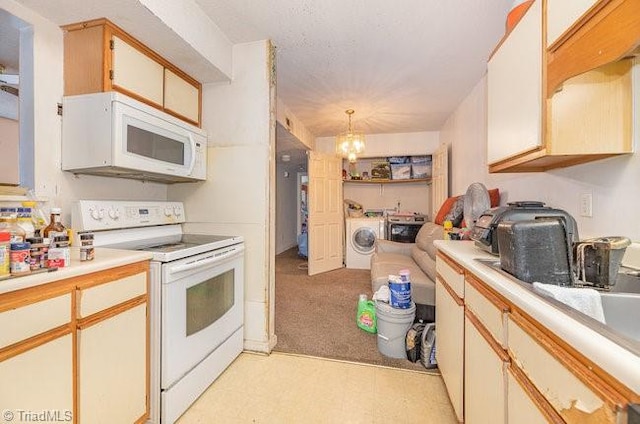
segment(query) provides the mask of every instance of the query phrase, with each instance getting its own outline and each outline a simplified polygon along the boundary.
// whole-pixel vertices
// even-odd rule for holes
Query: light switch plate
[[[590,193],[582,193],[580,196],[580,216],[585,217],[592,217],[592,194]]]

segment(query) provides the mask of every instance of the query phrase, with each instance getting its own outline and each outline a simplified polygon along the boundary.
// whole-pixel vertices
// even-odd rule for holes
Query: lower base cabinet
[[[144,423],[149,415],[149,331],[147,292],[149,262],[140,262],[0,295],[0,411],[4,411],[0,422],[68,422],[76,424],[123,424]]]
[[[483,330],[480,323],[467,311],[465,315],[465,345],[464,356],[465,372],[464,377],[465,409],[465,423],[472,424],[480,423],[502,424],[506,422],[505,412],[506,384],[505,371],[509,361],[505,361],[506,353],[501,356],[487,340],[487,330]]]
[[[79,419],[84,423],[133,423],[146,413],[146,342],[146,304],[142,304],[78,331],[79,361],[78,377],[79,383]]]
[[[4,410],[1,422],[18,422],[41,421],[36,415],[44,411],[50,411],[49,421],[54,421],[53,417],[62,422],[69,422],[73,415],[73,341],[70,333],[0,362],[0,410]]]
[[[458,421],[463,421],[464,413],[464,390],[463,386],[464,366],[464,307],[457,302],[462,302],[458,297],[448,291],[442,279],[436,278],[436,324],[438,333],[446,335],[446,337],[438,337],[436,353],[436,359],[444,381]]]

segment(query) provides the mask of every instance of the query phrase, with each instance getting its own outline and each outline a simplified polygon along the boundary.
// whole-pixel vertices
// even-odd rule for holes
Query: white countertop
[[[146,252],[105,248],[95,248],[95,258],[91,261],[80,261],[79,254],[79,248],[71,248],[71,266],[60,268],[55,271],[32,274],[0,280],[0,294],[44,284],[55,281],[87,274],[112,268],[151,259],[153,253]]]
[[[498,256],[493,256],[477,248],[472,241],[452,241],[436,240],[434,245],[478,277],[492,288],[550,330],[585,356],[635,392],[640,394],[640,355],[633,352],[640,352],[640,343],[619,344],[597,331],[603,325],[575,311],[566,312],[534,291],[525,283],[518,284],[495,269],[474,259],[481,258],[498,260]],[[585,322],[593,321],[592,325],[586,325]]]

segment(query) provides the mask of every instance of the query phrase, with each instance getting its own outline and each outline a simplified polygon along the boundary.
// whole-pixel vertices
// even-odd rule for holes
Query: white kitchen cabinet
[[[64,92],[65,96],[102,92],[116,90],[195,125],[200,125],[201,94],[201,84],[108,20],[103,18],[63,26],[64,34]]]
[[[521,316],[510,314],[508,322],[509,354],[515,364],[558,414],[568,423],[584,424],[599,423],[619,423],[625,416],[623,411],[627,400],[568,352],[554,339],[541,331],[537,326]]]
[[[513,156],[534,150],[542,145],[542,74],[543,70],[542,41],[542,0],[536,0],[520,21],[495,52],[488,62],[488,131],[487,160],[489,165]]]
[[[0,356],[0,408],[14,413],[14,422],[21,422],[32,421],[25,418],[20,419],[18,410],[38,412],[43,411],[59,411],[60,421],[69,421],[72,416],[74,403],[73,392],[73,341],[71,333],[61,337],[57,338],[4,360]]]
[[[112,38],[113,42],[112,55],[112,84],[127,92],[133,93],[158,106],[163,106],[163,95],[164,67],[160,64],[119,37],[114,35]]]
[[[149,262],[144,261],[0,294],[0,408],[19,414],[18,410],[31,411],[55,411],[55,420],[89,424],[100,423],[125,423],[144,422],[149,414],[149,329],[147,301]],[[15,414],[14,422],[32,420]]]
[[[565,422],[548,403],[531,383],[519,368],[512,365],[507,368],[507,423],[513,423],[542,424],[550,423],[559,424]]]
[[[465,417],[464,406],[464,348],[464,277],[462,268],[449,258],[439,253],[436,260],[436,271],[437,271],[435,300],[436,306],[436,326],[439,336],[437,342],[436,359],[458,421],[463,422]]]
[[[566,31],[586,12],[599,0],[546,0],[547,18],[547,48],[558,40],[562,34]]]
[[[147,287],[147,275],[145,271],[135,274],[113,279],[78,291],[78,387],[80,423],[125,423],[136,422],[148,413],[148,341],[147,336],[148,318],[146,297]]]
[[[535,0],[522,19],[501,41],[488,63],[488,109],[487,158],[490,172],[540,172],[633,152],[630,58],[640,41],[640,4],[635,0]]]
[[[79,407],[81,423],[134,423],[146,413],[147,371],[146,304],[142,304],[78,331],[79,385]]]
[[[465,366],[464,381],[464,400],[465,422],[469,424],[482,423],[500,424],[505,423],[506,415],[505,403],[506,395],[506,381],[505,370],[509,363],[507,354],[493,339],[489,332],[468,309],[465,314],[465,338],[464,361]]]
[[[28,417],[20,417],[19,410],[30,411],[57,410],[62,414],[61,419],[70,418],[74,408],[73,389],[73,344],[71,320],[72,301],[70,291],[58,290],[47,293],[46,291],[26,290],[24,297],[9,293],[0,296],[0,408],[14,413],[14,422],[28,421]]]
[[[169,69],[164,69],[164,104],[165,110],[180,117],[184,117],[194,122],[199,122],[200,118],[199,115],[200,93],[198,88],[174,72]]]

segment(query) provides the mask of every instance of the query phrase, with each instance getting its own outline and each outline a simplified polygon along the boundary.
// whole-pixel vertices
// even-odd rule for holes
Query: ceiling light
[[[365,146],[365,142],[364,133],[352,130],[351,116],[356,112],[352,109],[349,109],[344,112],[348,115],[348,130],[337,135],[336,140],[336,153],[341,156],[347,158],[351,162],[355,162],[358,155],[364,152]]]

